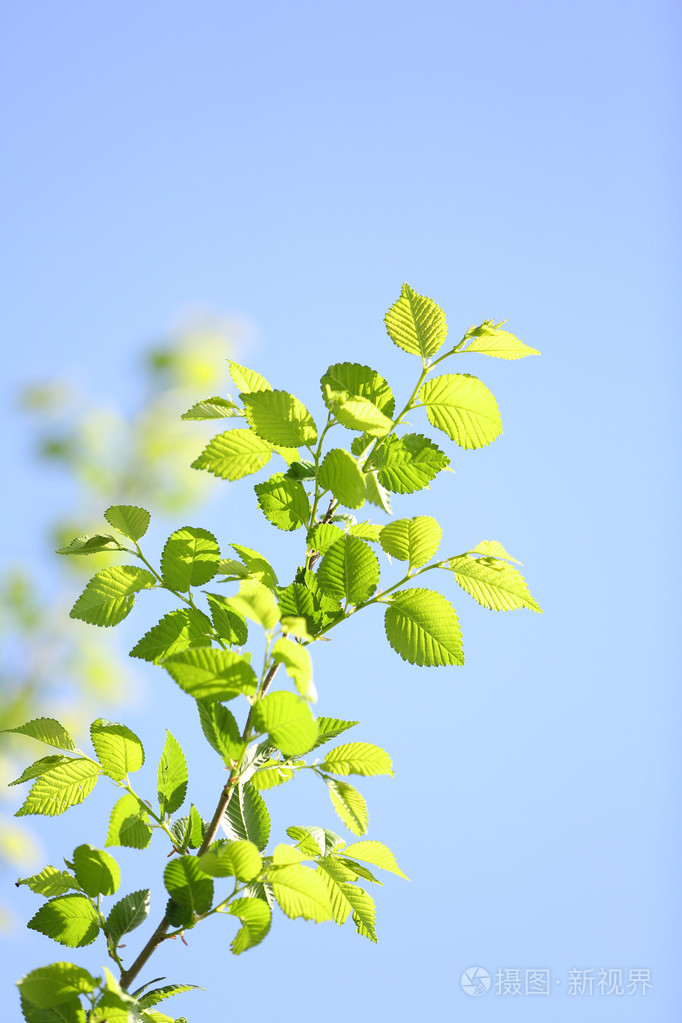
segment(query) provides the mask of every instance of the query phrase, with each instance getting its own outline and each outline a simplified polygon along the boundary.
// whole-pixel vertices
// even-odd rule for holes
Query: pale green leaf
[[[328,396],[329,403],[336,418],[341,424],[351,430],[361,431],[371,436],[385,436],[393,427],[393,421],[368,399],[364,397],[337,393]]]
[[[146,510],[137,506],[115,505],[110,507],[104,512],[104,516],[111,526],[124,536],[134,541],[138,541],[147,531],[150,520],[150,513]]]
[[[382,528],[379,524],[374,524],[368,521],[364,521],[350,526],[348,530],[349,534],[371,542],[379,542]]]
[[[78,998],[74,997],[48,1008],[38,1008],[24,998],[20,996],[20,1006],[25,1023],[86,1023],[86,1017],[85,1012]]]
[[[242,926],[233,940],[230,947],[232,952],[237,955],[259,944],[266,937],[271,925],[271,911],[267,903],[257,898],[243,898],[232,901],[225,910],[242,921]]]
[[[198,648],[187,650],[165,659],[162,664],[177,684],[187,693],[196,699],[218,701],[229,700],[241,693],[254,694],[257,688],[257,680],[254,672],[245,656],[233,652],[209,648]]]
[[[341,745],[326,752],[324,762],[319,766],[322,770],[339,775],[356,774],[366,776],[393,775],[392,761],[389,755],[382,749],[374,744],[356,742]]]
[[[21,879],[17,879],[16,886],[27,885],[32,892],[47,897],[61,895],[71,890],[79,890],[79,886],[74,876],[66,871],[61,871],[52,866],[47,866],[37,874]]]
[[[275,760],[269,760],[252,775],[250,780],[256,789],[260,791],[271,789],[285,783],[293,778],[294,772],[292,768],[282,766],[282,762]]]
[[[108,915],[106,930],[114,946],[118,944],[123,935],[135,929],[145,921],[149,912],[150,896],[149,888],[130,893],[114,904]]]
[[[144,751],[140,738],[126,726],[97,718],[91,725],[91,739],[104,773],[117,780],[124,778],[127,774],[139,770],[144,763]]]
[[[228,599],[219,594],[205,593],[208,602],[215,630],[221,638],[231,644],[243,645],[247,642],[248,630],[244,616],[238,613],[229,603]]]
[[[349,604],[358,605],[369,599],[378,587],[380,574],[379,563],[372,549],[363,541],[356,537],[346,534],[334,543],[324,556],[317,573],[318,584],[326,595],[340,599],[345,599]]]
[[[401,871],[391,850],[381,842],[370,840],[365,840],[349,845],[343,850],[344,856],[354,858],[371,864],[408,880],[407,876]]]
[[[312,661],[307,648],[292,640],[285,638],[279,638],[272,649],[272,655],[274,662],[284,664],[286,671],[294,681],[297,689],[301,696],[314,702],[316,698],[316,693],[312,676]]]
[[[239,784],[232,790],[232,794],[221,823],[223,829],[229,840],[249,840],[261,851],[266,847],[270,833],[270,818],[264,801],[257,790],[250,784]]]
[[[271,590],[266,586],[254,579],[246,579],[241,582],[238,593],[228,598],[230,604],[241,614],[260,625],[267,630],[273,630],[280,618],[280,611],[275,597]]]
[[[287,755],[300,755],[310,751],[318,735],[317,724],[304,700],[292,693],[284,691],[267,694],[256,703],[253,710],[253,720],[255,728],[262,734],[268,733],[272,745]]]
[[[259,851],[255,844],[247,840],[238,840],[230,841],[220,840],[213,844],[209,850],[198,857],[197,861],[201,870],[209,876],[218,877],[234,877],[241,881],[251,881],[258,876],[262,868],[262,861]]]
[[[481,605],[493,610],[502,611],[525,608],[538,612],[542,610],[539,605],[533,598],[521,573],[505,561],[494,558],[475,558],[468,555],[461,555],[451,560],[448,564],[460,586]]]
[[[323,489],[331,491],[341,504],[354,509],[359,508],[365,503],[366,491],[364,475],[360,470],[354,457],[346,450],[339,448],[334,448],[327,453],[320,467],[319,476],[319,482]]]
[[[465,335],[465,339],[473,339],[469,345],[462,351],[466,353],[481,353],[493,357],[509,360],[513,360],[532,355],[539,355],[540,352],[528,346],[511,333],[499,329],[503,324],[496,324],[491,320],[487,320],[479,326],[470,328]]]
[[[418,516],[413,518],[395,520],[382,528],[379,542],[386,553],[402,561],[408,561],[411,567],[420,567],[430,561],[437,551],[442,537],[442,528],[436,520],[429,516]]]
[[[74,555],[83,556],[121,550],[121,546],[114,536],[107,534],[102,535],[82,536],[74,538],[66,547],[57,549],[56,553],[63,555]]]
[[[207,740],[212,747],[224,760],[227,765],[239,760],[244,746],[236,720],[228,708],[217,702],[197,700],[197,704],[202,730]]]
[[[259,552],[240,544],[231,544],[231,546],[241,559],[248,571],[249,576],[271,589],[277,585],[277,577],[273,568],[265,558]]]
[[[210,645],[210,622],[204,614],[193,608],[175,610],[166,615],[142,637],[130,652],[130,656],[158,664],[162,659],[190,648]]]
[[[270,459],[272,452],[272,445],[264,441],[249,429],[233,429],[218,435],[212,439],[192,464],[192,468],[206,470],[218,477],[226,480],[235,481],[257,472],[265,466]]]
[[[238,391],[246,393],[272,390],[271,386],[267,380],[261,375],[255,371],[243,366],[232,360],[228,360],[230,373]]]
[[[510,555],[500,543],[496,541],[481,541],[477,546],[467,553],[472,554],[480,554],[489,557],[502,558],[520,565],[522,563]]]
[[[464,661],[461,632],[457,615],[451,604],[438,592],[415,588],[401,591],[394,595],[385,613],[385,628],[389,643],[400,656],[411,663],[422,666],[463,665]]]
[[[138,1023],[139,1017],[133,1008],[134,1002],[124,995],[123,997],[115,992],[105,991],[98,1000],[95,1006],[88,1014],[88,1023]]]
[[[108,831],[105,846],[122,846],[132,848],[142,849],[147,847],[151,839],[152,830],[149,823],[149,818],[136,797],[130,793],[126,793],[117,801],[111,812]]]
[[[396,345],[409,353],[418,355],[425,359],[434,355],[441,347],[447,335],[447,326],[444,312],[433,300],[416,292],[407,284],[403,284],[400,298],[390,307],[385,317],[385,323],[389,335]]]
[[[428,418],[432,425],[444,432],[460,446],[465,449],[479,448],[491,444],[502,432],[502,422],[495,398],[486,386],[476,377],[466,374],[445,374],[426,381],[420,391],[419,397],[426,407]]]
[[[27,767],[18,778],[8,783],[8,788],[17,785],[41,776],[60,764],[69,762],[71,758],[61,754],[55,754],[40,759]]]
[[[367,500],[388,514],[391,514],[391,504],[390,493],[379,481],[377,472],[365,472],[366,494]]]
[[[344,535],[344,531],[340,528],[330,523],[318,523],[309,532],[307,536],[307,542],[309,550],[318,552],[324,554],[331,547],[333,543]],[[310,596],[311,602],[310,611],[312,611],[312,596]]]
[[[332,907],[333,919],[342,926],[352,911],[358,933],[376,943],[375,922],[375,907],[373,899],[362,889],[351,883],[339,881],[326,871],[321,861],[317,871],[324,881],[328,891]]]
[[[395,402],[390,388],[385,379],[369,367],[348,362],[331,365],[320,380],[323,398],[328,408],[333,411],[335,402],[340,398],[364,398],[390,419],[394,412]]]
[[[285,531],[292,531],[308,523],[310,516],[310,507],[308,497],[302,484],[297,480],[292,479],[281,473],[277,473],[264,482],[255,485],[254,489],[257,496],[259,506],[268,520],[276,527]]]
[[[90,900],[82,895],[74,894],[60,896],[45,903],[27,924],[28,928],[39,932],[68,947],[81,947],[91,944],[97,937],[100,925],[96,910]]]
[[[389,491],[399,493],[413,493],[428,486],[440,471],[449,465],[450,460],[432,441],[420,434],[407,434],[399,438],[394,435],[388,437],[370,460],[371,467],[378,469],[378,482]],[[373,500],[369,495],[368,483],[368,499]]]
[[[272,884],[276,900],[286,915],[293,919],[300,918],[321,922],[332,918],[329,897],[324,883],[315,871],[299,863],[269,867],[268,878]]]
[[[172,984],[166,986],[148,991],[139,999],[139,1005],[144,1008],[149,1008],[171,997],[194,990],[200,989],[197,985],[185,984]]]
[[[85,589],[74,605],[70,613],[70,617],[82,620],[90,624],[103,627],[111,627],[122,621],[129,613],[134,603],[136,593],[143,589],[156,585],[156,578],[145,569],[128,565],[111,567],[98,572],[88,583]]]
[[[72,758],[66,763],[59,764],[52,770],[44,774],[36,780],[26,800],[15,816],[38,814],[48,816],[55,816],[63,813],[71,806],[82,803],[94,788],[101,771],[98,765],[84,758]]]
[[[213,899],[213,881],[202,872],[196,857],[189,855],[174,858],[168,863],[164,871],[164,883],[168,892],[173,900],[180,906],[191,909],[193,913],[200,914],[207,912],[211,907]]]
[[[345,825],[356,835],[366,834],[369,824],[369,817],[366,803],[361,793],[348,783],[339,781],[331,778],[325,778],[332,804],[336,812]]]
[[[188,778],[188,772],[186,760],[181,747],[170,731],[166,730],[166,737],[157,773],[157,787],[159,803],[159,813],[161,817],[172,814],[179,809],[186,797]]]
[[[117,891],[120,884],[120,869],[114,858],[106,852],[87,844],[82,844],[75,849],[73,855],[73,863],[76,879],[85,893],[92,898],[102,895],[108,896],[113,894]]]
[[[195,404],[186,412],[180,417],[184,420],[212,420],[225,418],[229,418],[241,415],[241,410],[232,401],[218,396],[214,396],[203,400]]]
[[[257,436],[271,444],[297,448],[301,446],[313,444],[317,438],[317,431],[311,415],[302,403],[292,395],[282,390],[262,391],[241,394],[246,418],[251,428]]]
[[[325,857],[346,844],[335,832],[320,827],[308,826],[290,826],[286,830],[289,837],[296,841],[301,850],[311,856],[317,857],[321,855]]]
[[[23,997],[36,1007],[48,1009],[61,1004],[77,995],[91,993],[98,987],[100,982],[84,969],[71,963],[59,962],[33,970],[18,981],[18,986]]]
[[[322,716],[317,718],[318,730],[318,736],[312,749],[314,749],[336,737],[359,723],[358,721],[349,721]]]
[[[169,589],[185,593],[193,586],[200,586],[210,581],[218,571],[220,560],[220,551],[215,536],[205,529],[190,527],[183,527],[172,534],[165,544],[161,558],[161,568],[164,585]]]
[[[52,718],[41,717],[30,721],[22,725],[1,730],[10,733],[23,734],[49,745],[72,753],[76,749],[74,741],[68,732],[60,722]]]

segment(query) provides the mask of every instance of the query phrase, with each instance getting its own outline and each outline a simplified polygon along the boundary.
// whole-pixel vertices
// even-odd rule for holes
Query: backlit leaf
[[[324,761],[320,766],[322,770],[339,775],[357,774],[365,776],[394,775],[391,758],[384,750],[377,746],[369,743],[356,742],[341,745],[326,752]]]
[[[134,795],[126,793],[117,801],[111,812],[108,831],[105,846],[121,846],[140,849],[146,848],[151,839],[152,830],[149,823],[149,818]]]
[[[70,752],[75,751],[75,743],[71,736],[60,722],[52,718],[41,717],[30,721],[22,725],[2,730],[9,733],[23,734],[36,739],[48,745]]]
[[[366,840],[348,845],[343,851],[345,856],[369,863],[391,872],[403,878],[408,879],[405,874],[401,871],[391,850],[381,842],[370,840]]]
[[[277,473],[264,482],[255,485],[254,489],[256,493],[259,506],[268,520],[279,529],[291,531],[307,524],[310,517],[310,507],[307,494],[300,482],[281,473]]]
[[[318,727],[307,704],[301,698],[290,692],[279,691],[267,695],[256,703],[253,712],[253,724],[260,733],[268,733],[272,745],[287,755],[300,755],[310,751],[318,735]]]
[[[331,740],[359,723],[358,721],[349,721],[322,716],[317,718],[318,730],[318,737],[314,744],[313,749],[317,748],[321,745]]]
[[[389,643],[400,656],[411,663],[422,666],[463,665],[464,661],[460,628],[457,615],[451,604],[439,592],[414,588],[401,591],[394,595],[385,613],[385,628]]]
[[[111,567],[98,572],[88,583],[85,589],[72,608],[69,616],[102,627],[111,627],[122,621],[129,613],[134,603],[136,592],[156,585],[156,579],[149,571],[135,566],[128,565]]]
[[[36,814],[51,816],[62,814],[71,806],[82,803],[94,788],[101,771],[98,765],[84,758],[72,758],[66,763],[58,764],[55,768],[39,777],[35,782],[26,800],[14,816],[20,816]]]
[[[113,944],[117,945],[123,935],[133,930],[145,921],[149,911],[150,897],[149,889],[144,889],[130,893],[116,903],[111,909],[107,918],[107,931]]]
[[[134,541],[139,540],[147,531],[150,520],[150,513],[144,509],[136,506],[122,505],[115,505],[110,507],[104,512],[104,516],[111,526],[124,536]]]
[[[289,864],[280,866],[272,866],[268,872],[268,878],[272,883],[275,897],[281,909],[292,919],[302,918],[319,922],[331,919],[331,908],[326,887],[321,879],[313,870],[300,864]]]
[[[213,844],[209,850],[198,857],[197,861],[201,870],[209,876],[218,877],[233,877],[242,881],[251,881],[259,874],[262,868],[262,860],[256,845],[246,840],[238,840],[230,841],[220,840]]]
[[[349,604],[358,605],[371,597],[379,584],[380,571],[378,561],[372,549],[363,541],[356,537],[346,534],[334,543],[324,556],[317,573],[317,581],[324,593],[338,599],[345,599]]]
[[[49,1009],[83,993],[93,992],[99,985],[99,980],[93,977],[87,970],[70,963],[58,962],[34,970],[22,977],[18,984],[22,996],[36,1007]]]
[[[108,896],[116,892],[120,884],[120,870],[117,863],[111,855],[104,851],[87,844],[82,844],[75,849],[73,855],[73,864],[76,878],[84,892],[92,898],[102,895]]]
[[[218,571],[220,560],[220,552],[218,544],[213,534],[203,528],[183,527],[172,534],[165,544],[161,558],[161,567],[164,585],[173,591],[186,592],[192,587],[203,585],[211,580]]]
[[[238,391],[247,393],[273,389],[267,380],[260,374],[253,370],[243,366],[232,360],[228,360],[230,373]]]
[[[184,420],[208,420],[226,418],[230,418],[236,416],[241,415],[241,410],[230,400],[220,397],[213,396],[195,404],[186,412],[180,417]]]
[[[301,446],[313,444],[317,437],[317,431],[311,415],[302,403],[292,395],[282,390],[261,391],[241,394],[246,418],[255,434],[263,440],[273,444],[297,448]]]
[[[444,432],[463,449],[479,448],[489,444],[502,433],[502,422],[495,398],[486,386],[476,377],[466,374],[445,374],[427,380],[420,390],[419,399],[425,404],[428,418],[432,425]]]
[[[396,520],[383,527],[380,536],[380,544],[386,553],[402,561],[408,561],[411,567],[420,567],[430,561],[438,549],[442,535],[442,528],[436,520],[429,516],[419,516],[414,518]]]
[[[350,508],[360,508],[365,501],[366,490],[364,477],[352,455],[344,449],[334,448],[327,453],[320,467],[319,476],[319,481],[323,489],[331,491],[340,503]]]
[[[227,598],[219,594],[205,593],[208,602],[215,631],[226,641],[231,644],[240,646],[246,643],[248,635],[248,629],[244,617],[231,606]]]
[[[16,886],[26,885],[35,893],[47,897],[61,895],[71,890],[79,890],[79,886],[74,876],[68,872],[59,870],[52,866],[46,866],[42,871],[29,877],[17,880]]]
[[[130,656],[142,659],[157,664],[164,658],[193,647],[210,645],[210,623],[206,616],[192,607],[173,611],[166,615],[142,637],[130,652]]]
[[[459,585],[481,605],[493,610],[502,611],[525,608],[538,612],[542,610],[539,605],[533,598],[521,573],[506,561],[490,558],[475,558],[468,555],[462,555],[451,560],[448,565],[453,572]]]
[[[234,481],[257,472],[265,466],[270,459],[272,452],[272,445],[264,441],[249,429],[234,429],[223,433],[212,439],[192,464],[192,468],[207,470],[219,478]]]
[[[162,664],[177,684],[187,693],[196,699],[207,700],[229,700],[241,693],[250,694],[256,692],[257,682],[255,674],[248,661],[243,655],[213,648],[198,648],[184,651],[165,659]]]
[[[391,492],[402,493],[413,493],[428,486],[438,473],[449,465],[449,459],[432,441],[420,434],[407,434],[399,438],[394,435],[388,436],[371,460],[372,466],[379,470],[378,479],[382,486]]]
[[[233,761],[237,761],[241,755],[244,746],[236,720],[228,708],[217,702],[197,700],[197,705],[202,729],[205,736],[211,746],[224,760],[228,765]]]
[[[271,590],[266,586],[253,579],[244,579],[240,585],[239,592],[228,598],[230,604],[241,614],[260,625],[267,630],[273,630],[280,618],[280,611],[275,597]]]
[[[232,840],[247,840],[251,842],[261,851],[266,847],[270,833],[270,818],[264,800],[252,785],[248,783],[243,785],[238,785],[233,789],[232,794],[221,823],[226,836]]]
[[[226,911],[240,919],[243,925],[237,933],[230,946],[233,953],[237,955],[259,944],[266,937],[271,925],[271,911],[267,903],[260,899],[247,897],[235,900],[226,907]]]
[[[310,655],[306,647],[287,638],[280,638],[275,644],[272,651],[273,661],[284,664],[287,672],[294,681],[297,689],[301,696],[313,701],[317,698],[312,678],[312,663]]]
[[[56,553],[63,555],[80,555],[82,556],[112,551],[122,550],[119,542],[111,535],[106,535],[81,536],[74,539],[65,547],[57,549]]]
[[[213,881],[202,872],[196,857],[189,855],[174,858],[168,863],[164,871],[164,883],[168,892],[173,900],[180,906],[190,909],[196,914],[202,914],[210,910],[213,899]]]
[[[403,284],[400,298],[391,306],[385,317],[385,323],[389,335],[396,345],[409,353],[418,355],[425,359],[434,355],[441,347],[447,335],[446,319],[443,310],[431,299],[416,292],[407,284]]]
[[[330,778],[326,778],[332,805],[343,823],[356,835],[362,835],[367,832],[369,821],[367,806],[364,798],[359,791],[349,784]]]
[[[91,739],[104,773],[117,780],[124,778],[127,774],[139,770],[144,762],[144,750],[140,739],[126,726],[97,718],[91,725]]]
[[[188,772],[186,760],[181,747],[170,731],[166,730],[166,738],[157,773],[157,787],[159,803],[159,813],[161,817],[175,813],[185,800],[188,781]]]
[[[539,355],[540,352],[528,346],[512,334],[504,330],[499,329],[502,324],[495,325],[493,320],[487,320],[479,326],[470,328],[465,335],[465,339],[472,339],[470,344],[463,350],[467,353],[481,353],[493,357],[509,360],[513,360],[532,355]]]
[[[96,910],[90,900],[82,895],[74,894],[60,896],[45,903],[28,923],[26,927],[37,931],[68,947],[81,947],[91,944],[97,937],[100,925]]]

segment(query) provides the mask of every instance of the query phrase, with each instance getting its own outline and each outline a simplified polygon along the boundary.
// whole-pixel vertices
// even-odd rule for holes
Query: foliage
[[[369,820],[366,800],[348,777],[393,776],[391,756],[377,745],[345,736],[358,722],[315,716],[312,647],[352,615],[381,604],[389,646],[408,663],[431,668],[465,663],[457,610],[441,592],[413,583],[434,570],[491,610],[540,609],[501,543],[490,540],[436,560],[443,536],[441,525],[428,515],[397,519],[386,525],[357,521],[352,512],[368,504],[388,512],[392,494],[412,494],[428,486],[449,465],[449,456],[425,433],[405,432],[406,418],[424,409],[426,421],[464,449],[490,444],[502,430],[495,398],[470,374],[433,374],[440,362],[469,351],[510,359],[533,351],[489,322],[468,332],[459,343],[448,349],[445,313],[431,300],[406,286],[385,317],[389,338],[421,364],[415,386],[399,413],[389,383],[372,368],[349,363],[331,365],[320,381],[325,412],[317,420],[300,400],[244,366],[229,363],[239,400],[214,396],[195,403],[184,418],[239,421],[208,443],[193,465],[232,482],[257,473],[275,456],[285,463],[254,488],[259,509],[277,530],[301,532],[303,555],[294,578],[281,585],[268,559],[236,543],[227,553],[208,530],[186,525],[171,534],[156,565],[141,549],[150,514],[135,505],[112,505],[103,515],[109,527],[60,547],[65,557],[124,556],[124,563],[97,570],[73,605],[71,617],[107,630],[125,619],[148,589],[165,589],[181,604],[141,638],[131,653],[158,665],[197,710],[205,738],[228,770],[211,820],[204,820],[190,796],[188,764],[178,741],[168,731],[157,771],[157,795],[138,793],[131,777],[144,763],[143,741],[123,724],[97,719],[91,727],[92,753],[80,748],[60,722],[42,716],[14,729],[59,750],[31,765],[16,782],[33,784],[18,814],[58,815],[87,798],[104,775],[121,791],[110,818],[105,845],[147,849],[155,832],[162,832],[171,853],[162,877],[169,898],[159,924],[134,961],[124,964],[121,939],[146,919],[149,891],[126,893],[105,913],[100,900],[117,896],[121,874],[112,853],[95,845],[79,845],[63,871],[51,866],[19,882],[46,899],[28,926],[72,949],[88,945],[101,935],[121,977],[95,977],[75,964],[60,962],[29,972],[19,983],[24,1019],[81,1021],[170,1019],[150,1010],[161,1000],[189,989],[188,985],[132,990],[132,984],[158,945],[218,913],[237,919],[231,949],[236,956],[260,944],[268,934],[275,905],[288,917],[342,925],[350,916],[359,935],[377,941],[374,900],[364,886],[378,884],[375,869],[405,878],[391,850],[368,834]],[[311,771],[328,790],[333,809],[353,837],[350,842],[325,827],[288,827],[287,842],[270,843],[271,825],[264,792],[293,780],[301,771]],[[377,547],[403,566],[384,583]],[[262,638],[262,664],[245,646]]]

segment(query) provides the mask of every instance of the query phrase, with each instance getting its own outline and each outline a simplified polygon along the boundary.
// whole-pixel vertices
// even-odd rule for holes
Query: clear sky
[[[669,1021],[679,1019],[679,762],[677,461],[679,355],[671,288],[679,273],[678,5],[657,0],[294,2],[4,0],[0,12],[2,266],[3,424],[7,469],[14,479],[4,510],[13,555],[34,550],[50,504],[64,496],[22,465],[26,447],[11,402],[19,382],[70,373],[97,393],[123,399],[136,350],[194,307],[248,319],[258,337],[243,359],[318,410],[318,377],[332,360],[368,361],[402,394],[412,381],[410,358],[389,344],[381,320],[405,280],[443,305],[454,337],[486,318],[502,319],[543,357],[512,364],[471,356],[463,371],[479,374],[499,398],[505,435],[483,452],[453,452],[454,470],[421,497],[395,505],[399,514],[434,513],[454,554],[484,539],[499,539],[518,558],[544,614],[495,615],[458,596],[467,656],[465,669],[416,669],[403,663],[387,648],[379,615],[356,621],[315,657],[320,713],[361,719],[357,737],[385,746],[395,758],[396,778],[368,783],[373,836],[392,846],[412,883],[389,880],[378,895],[378,946],[343,928],[277,919],[262,947],[236,960],[228,951],[232,930],[224,920],[159,953],[145,979],[162,974],[209,989],[177,1001],[174,1012],[208,1023],[257,1011],[285,1022],[321,1016],[329,1023],[386,1019]],[[191,750],[197,737],[182,697],[151,667],[126,721],[159,748],[167,723]],[[251,490],[218,483],[199,525],[268,553],[282,538],[254,516]],[[570,995],[570,970],[650,969],[653,988],[643,995]],[[306,785],[271,796],[275,825],[336,822],[321,794]],[[54,859],[105,826],[106,807],[38,824]],[[6,948],[1,968],[7,984],[28,969],[71,954],[38,935],[20,933]],[[496,995],[495,974],[510,970],[551,970],[551,997]],[[472,999],[459,986],[464,969],[484,966],[494,978],[488,995]],[[142,854],[123,852],[128,889],[141,885]],[[20,917],[34,911],[34,897],[23,888],[13,901]],[[76,959],[96,970],[105,959],[98,945]],[[296,557],[287,545],[275,560],[285,572]],[[216,781],[206,766],[207,816]],[[121,638],[142,634],[139,619]]]

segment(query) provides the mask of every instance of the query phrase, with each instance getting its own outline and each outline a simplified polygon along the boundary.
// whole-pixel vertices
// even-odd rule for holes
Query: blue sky
[[[67,372],[97,394],[123,400],[136,352],[193,308],[244,318],[257,332],[243,359],[316,409],[320,373],[338,359],[371,363],[402,394],[413,385],[411,360],[386,339],[381,318],[406,281],[444,306],[453,337],[486,318],[502,319],[543,357],[516,364],[471,357],[462,370],[480,375],[498,397],[506,431],[483,452],[452,452],[455,472],[396,511],[439,517],[453,554],[485,539],[500,539],[519,559],[545,614],[496,615],[458,597],[468,663],[464,669],[413,669],[389,651],[378,616],[355,621],[315,658],[321,713],[360,718],[359,737],[390,749],[397,777],[367,783],[373,831],[393,848],[412,883],[388,882],[378,898],[378,947],[344,929],[279,919],[263,947],[235,960],[224,921],[159,954],[151,973],[207,986],[174,1010],[208,1022],[254,1009],[287,1020],[323,1012],[327,1021],[413,1018],[477,1020],[673,1020],[681,1007],[676,956],[680,850],[675,629],[679,612],[676,459],[678,350],[671,287],[679,272],[679,208],[676,196],[679,8],[663,2],[250,2],[5,2],[0,12],[3,159],[0,171],[3,232],[1,328],[5,346],[2,412],[8,473],[15,479],[5,511],[13,554],[34,551],[49,509],[65,496],[24,463],[27,446],[11,404],[20,382]],[[295,542],[255,519],[249,481],[234,489],[217,482],[200,524],[272,555],[283,575],[296,563]],[[182,701],[151,668],[126,719],[159,749],[168,724],[191,750],[197,738]],[[459,976],[469,967],[552,970],[551,998],[464,995]],[[569,996],[570,969],[650,968],[654,987],[646,996]],[[336,824],[320,793],[303,786],[271,797],[274,822]],[[103,806],[41,827],[54,859],[107,821]],[[8,981],[56,956],[48,939],[22,935],[8,947],[2,970]],[[123,854],[131,885],[142,883],[140,854]],[[34,908],[23,888],[15,903],[22,917]],[[88,949],[81,960],[97,970],[104,954]],[[135,641],[142,617],[121,637]],[[206,758],[205,785],[216,787]]]

